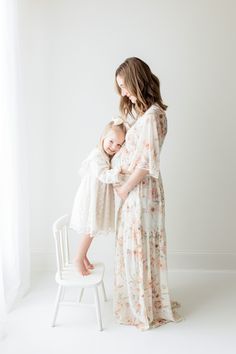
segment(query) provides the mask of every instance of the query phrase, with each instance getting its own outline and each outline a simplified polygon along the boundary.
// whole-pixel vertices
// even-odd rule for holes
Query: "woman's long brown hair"
[[[120,100],[120,110],[123,116],[127,116],[127,114],[132,114],[133,109],[137,112],[135,113],[142,115],[152,105],[156,103],[165,111],[168,107],[163,103],[160,91],[160,82],[157,76],[152,73],[148,65],[140,59],[136,57],[132,57],[125,60],[117,69],[115,75],[116,79],[118,75],[124,80],[124,84],[126,88],[132,96],[136,96],[137,100],[135,104],[132,103],[129,98],[125,96],[123,98],[121,95],[121,89],[118,84],[116,80],[116,84],[117,90],[121,97]]]

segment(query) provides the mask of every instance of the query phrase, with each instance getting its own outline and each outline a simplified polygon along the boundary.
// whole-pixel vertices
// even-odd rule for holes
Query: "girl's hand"
[[[128,191],[126,187],[125,186],[124,184],[123,186],[117,187],[115,187],[115,190],[118,196],[119,196],[124,202],[127,197],[129,192]]]

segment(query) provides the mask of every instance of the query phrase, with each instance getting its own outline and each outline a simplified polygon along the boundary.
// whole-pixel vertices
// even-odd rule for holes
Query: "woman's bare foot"
[[[84,275],[89,275],[90,273],[88,269],[87,268],[84,263],[83,258],[76,258],[75,260],[75,264],[77,269],[81,275],[86,276]]]
[[[85,256],[83,262],[84,260],[84,264],[87,269],[87,270],[92,269],[94,269],[94,265],[90,263],[87,257],[88,256]]]

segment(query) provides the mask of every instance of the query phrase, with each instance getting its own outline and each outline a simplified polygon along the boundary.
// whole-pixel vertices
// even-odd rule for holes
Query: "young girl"
[[[114,233],[115,229],[114,214],[115,213],[113,184],[119,183],[119,178],[120,168],[111,169],[111,159],[120,149],[125,139],[126,128],[121,118],[117,118],[106,125],[98,146],[92,150],[88,157],[83,161],[79,173],[81,177],[81,182],[75,197],[70,223],[70,228],[74,230],[82,236],[78,249],[75,261],[78,271],[83,275],[90,275],[90,269],[94,268],[87,258],[87,253],[93,238],[99,235],[104,234]]]

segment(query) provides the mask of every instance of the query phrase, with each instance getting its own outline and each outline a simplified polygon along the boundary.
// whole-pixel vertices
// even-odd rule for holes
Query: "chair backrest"
[[[69,248],[68,231],[69,219],[69,215],[64,215],[55,221],[53,225],[53,233],[55,242],[56,250],[57,268],[60,278],[62,278],[62,273],[69,264],[70,262],[70,252]]]

